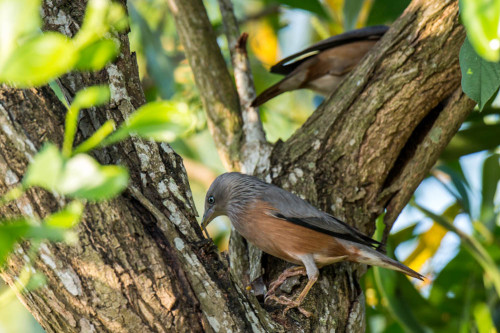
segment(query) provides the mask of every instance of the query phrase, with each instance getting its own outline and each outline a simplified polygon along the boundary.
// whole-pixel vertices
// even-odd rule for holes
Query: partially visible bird
[[[336,90],[345,75],[349,73],[388,30],[386,25],[367,27],[347,32],[328,38],[282,60],[271,68],[270,72],[285,75],[285,78],[264,91],[251,103],[253,107],[259,106],[278,95],[285,92],[305,88],[310,89],[322,95],[326,95]]]
[[[270,287],[268,294],[274,300],[287,306],[285,312],[296,306],[303,314],[310,315],[299,306],[319,276],[319,267],[342,261],[349,261],[382,267],[401,272],[418,279],[423,279],[422,275],[374,249],[379,243],[352,227],[331,215],[321,211],[297,196],[279,187],[264,182],[255,177],[235,172],[219,175],[211,185],[206,195],[204,213],[201,225],[206,234],[206,227],[216,216],[227,215],[235,229],[248,241],[267,253],[284,260],[305,267],[288,269]],[[307,285],[295,300],[284,299],[271,295],[279,284],[288,277],[306,272],[308,279]]]

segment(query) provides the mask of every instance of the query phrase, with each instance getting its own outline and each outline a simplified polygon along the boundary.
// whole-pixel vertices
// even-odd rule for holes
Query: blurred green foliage
[[[368,332],[496,332],[500,323],[500,310],[498,292],[498,269],[500,262],[499,180],[500,102],[495,102],[500,83],[493,49],[499,11],[486,10],[500,1],[464,1],[461,12],[472,46],[465,44],[461,54],[464,91],[477,102],[482,112],[474,112],[463,125],[443,154],[438,164],[426,181],[440,180],[433,188],[416,196],[407,210],[421,213],[411,215],[411,221],[397,221],[403,226],[390,235],[388,253],[407,248],[404,263],[423,272],[429,279],[423,283],[412,283],[403,275],[381,269],[369,269],[363,280],[366,299]],[[206,189],[217,174],[224,172],[208,130],[200,100],[165,0],[128,0],[131,49],[136,52],[144,92],[149,104],[141,108],[115,130],[115,123],[111,119],[79,146],[73,147],[77,116],[81,109],[106,103],[111,96],[108,87],[90,87],[80,92],[68,107],[65,138],[62,150],[48,142],[35,158],[20,187],[15,187],[0,199],[0,205],[22,196],[26,187],[37,186],[74,198],[65,208],[38,221],[19,217],[0,222],[0,263],[4,260],[20,238],[63,240],[72,239],[72,228],[78,224],[84,205],[82,200],[101,200],[114,196],[126,186],[127,170],[119,166],[103,166],[86,154],[92,149],[114,143],[132,134],[170,141],[175,151],[183,156],[197,206],[202,207]],[[104,0],[92,0],[81,31],[71,40],[57,33],[42,33],[37,0],[0,0],[0,31],[12,31],[12,34],[0,34],[0,80],[19,87],[43,84],[71,70],[97,70],[116,57],[119,46],[112,33],[125,27],[123,9]],[[242,31],[250,32],[249,53],[257,91],[261,91],[281,78],[268,72],[269,67],[281,58],[321,39],[348,29],[378,24],[390,24],[403,12],[410,0],[311,1],[268,0],[233,0]],[[308,90],[282,94],[259,109],[269,141],[285,140],[304,122],[321,100]],[[205,0],[206,6],[224,56],[229,64],[229,56],[216,0]],[[219,219],[208,228],[221,250],[226,250],[229,229],[227,220]],[[442,187],[452,199],[439,214],[430,209],[436,187]],[[39,275],[27,274],[19,288],[44,284]],[[465,160],[473,153],[481,154],[481,168],[472,168]],[[450,234],[455,234],[461,247],[442,248]],[[0,332],[5,302],[13,294],[2,292],[0,296]],[[91,177],[74,177],[82,165],[90,166]],[[471,174],[480,179],[479,185],[472,185]],[[72,187],[64,179],[81,179]],[[379,218],[377,232],[381,233],[383,226]],[[58,86],[52,81],[51,85],[58,92]]]
[[[64,141],[61,149],[47,141],[30,162],[21,183],[7,191],[0,199],[0,206],[18,199],[31,187],[38,187],[67,199],[74,198],[60,210],[46,216],[42,220],[26,216],[0,217],[0,270],[19,241],[29,239],[27,265],[18,278],[15,286],[0,288],[0,307],[4,308],[15,293],[44,285],[44,277],[34,271],[29,262],[35,259],[39,245],[46,240],[57,242],[63,241],[71,242],[77,239],[73,229],[80,221],[86,202],[108,200],[118,195],[127,187],[129,178],[126,167],[114,165],[102,165],[86,153],[97,147],[105,147],[133,136],[162,141],[174,140],[178,136],[184,134],[192,125],[194,121],[185,104],[162,102],[148,103],[131,114],[116,130],[114,120],[108,120],[90,137],[77,147],[73,147],[80,110],[107,104],[112,96],[108,86],[94,86],[83,89],[74,96],[72,104],[68,105],[56,83],[50,81],[71,70],[100,70],[118,55],[119,45],[115,34],[127,27],[125,12],[121,6],[108,0],[89,0],[82,27],[73,40],[57,32],[40,32],[40,2],[36,0],[0,0],[0,11],[2,34],[0,40],[0,83],[21,88],[50,84],[67,108],[65,123]],[[4,325],[0,321],[0,332]],[[22,22],[30,22],[23,27]]]
[[[478,54],[487,61],[494,62],[500,62],[500,0],[460,0],[460,13],[463,23],[467,29],[467,33],[472,45]]]

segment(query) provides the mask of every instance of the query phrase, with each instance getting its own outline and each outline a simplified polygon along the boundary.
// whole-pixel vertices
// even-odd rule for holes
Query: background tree
[[[461,90],[458,54],[466,33],[459,21],[457,2],[413,1],[392,25],[390,31],[339,88],[286,141],[267,142],[257,111],[248,106],[254,95],[245,49],[235,47],[239,33],[230,2],[219,1],[234,69],[235,86],[215,38],[223,32],[220,24],[211,24],[201,1],[168,1],[169,13],[140,1],[128,3],[133,35],[140,32],[139,60],[139,70],[126,33],[119,31],[119,11],[94,0],[94,15],[84,21],[85,1],[43,3],[43,31],[57,31],[74,38],[74,43],[59,42],[29,51],[54,50],[47,69],[16,65],[15,57],[4,60],[1,79],[17,86],[3,85],[0,94],[2,192],[18,197],[11,189],[20,182],[35,154],[48,139],[66,149],[71,110],[87,107],[79,118],[76,144],[93,137],[102,147],[113,134],[106,122],[112,120],[119,124],[148,100],[170,99],[168,111],[181,115],[187,104],[194,114],[200,99],[207,114],[206,120],[224,167],[252,173],[295,192],[369,234],[373,233],[378,216],[378,237],[385,240],[395,220],[443,151],[442,166],[434,172],[458,199],[440,216],[414,204],[435,221],[430,230],[415,235],[417,249],[408,260],[423,263],[436,252],[439,242],[450,228],[460,236],[465,247],[432,282],[425,299],[405,277],[373,269],[365,279],[370,329],[450,330],[490,330],[496,317],[498,298],[498,272],[495,262],[498,209],[494,198],[498,176],[498,156],[493,154],[484,161],[481,214],[472,210],[466,180],[456,160],[464,154],[498,147],[498,118],[486,119],[495,109],[468,117],[475,104]],[[322,269],[320,281],[303,306],[317,314],[310,320],[293,311],[288,318],[280,318],[280,307],[264,306],[244,287],[264,272],[264,276],[254,285],[255,295],[285,267],[284,263],[260,253],[233,233],[228,259],[203,242],[195,219],[196,211],[182,159],[174,150],[189,158],[199,154],[189,143],[203,138],[201,120],[193,136],[179,138],[171,145],[135,138],[96,150],[92,155],[102,164],[118,163],[127,167],[131,181],[123,194],[113,200],[88,203],[77,231],[78,242],[72,244],[41,242],[45,237],[56,239],[49,223],[56,210],[67,212],[66,199],[82,193],[33,189],[2,208],[2,217],[25,216],[42,221],[38,229],[23,221],[24,232],[13,233],[12,223],[3,223],[2,236],[7,240],[30,238],[13,251],[0,276],[11,286],[33,268],[46,277],[45,287],[27,290],[17,287],[18,295],[47,331],[277,331],[281,330],[358,331],[365,327],[365,297],[359,282],[366,268],[345,263]],[[343,21],[334,1],[325,5],[310,0],[304,9],[317,15],[313,23],[319,36],[326,29],[339,33],[341,20],[347,30],[357,23],[375,23],[382,9],[363,0],[343,7]],[[256,45],[273,46],[273,38],[262,38],[278,24],[280,6],[271,4],[249,23],[250,45],[259,58],[266,58]],[[272,105],[261,110],[268,139],[288,136],[307,114],[275,114]],[[110,103],[99,107],[96,99],[78,107],[77,90],[96,84],[110,84]],[[99,69],[107,62],[114,47],[99,38],[120,44],[119,58],[96,73],[71,71],[49,86],[20,90],[32,84],[39,85],[71,69]],[[474,221],[479,234],[462,232],[451,221],[463,211]],[[158,119],[153,117],[129,131],[159,138],[153,127]],[[175,27],[200,94],[193,93],[193,83],[173,32]],[[415,226],[408,226],[392,238],[393,246],[412,236]],[[282,122],[294,123],[285,134],[274,131]],[[112,36],[96,29],[105,21],[114,31]],[[494,88],[490,95],[476,100],[482,108],[498,88]],[[167,119],[184,129],[186,121],[177,121],[180,115]],[[466,118],[468,124],[444,150]],[[200,177],[208,184],[214,169],[201,168],[210,175]],[[145,19],[148,8],[156,10],[156,17]],[[187,158],[188,171],[200,166]],[[181,131],[170,128],[170,140]],[[464,288],[463,281],[467,281],[475,288]],[[165,114],[165,109],[152,108],[159,114]],[[211,1],[208,12],[216,12]],[[32,76],[48,72],[47,77]],[[22,83],[18,78],[33,78]]]

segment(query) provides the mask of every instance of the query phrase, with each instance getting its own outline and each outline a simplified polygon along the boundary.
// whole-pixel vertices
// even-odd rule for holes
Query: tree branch
[[[260,117],[258,108],[252,107],[251,103],[256,96],[252,74],[246,48],[247,34],[240,35],[238,24],[234,12],[231,0],[219,0],[219,4],[226,33],[234,71],[234,75],[242,113],[244,140],[241,150],[241,161],[243,166],[242,171],[246,173],[252,174],[256,172],[262,172],[269,168],[269,158],[271,147],[267,142]]]
[[[322,104],[296,133],[284,143],[277,143],[272,151],[270,175],[274,183],[295,192],[315,205],[369,234],[374,230],[376,217],[387,208],[388,233],[393,221],[407,202],[412,192],[416,188],[472,108],[474,103],[460,93],[460,74],[458,54],[466,33],[459,22],[457,1],[433,3],[415,0],[411,4],[376,46],[344,81],[339,89]],[[362,331],[363,327],[363,296],[357,281],[366,269],[359,265],[343,263],[322,268],[319,285],[312,289],[308,297],[318,319],[295,318],[301,326],[314,329]],[[272,281],[285,266],[283,262],[268,256],[264,256],[265,281]],[[308,309],[307,298],[304,307]]]
[[[79,242],[77,246],[67,246],[63,244],[47,244],[42,247],[41,259],[35,263],[26,263],[22,248],[9,260],[9,269],[1,273],[8,284],[13,284],[20,269],[26,264],[31,264],[48,277],[47,287],[22,295],[23,300],[48,332],[92,330],[136,331],[197,330],[241,331],[251,327],[258,331],[278,329],[263,312],[258,310],[229,278],[227,268],[219,258],[214,247],[200,247],[201,232],[194,217],[196,213],[181,158],[166,144],[158,144],[145,140],[131,139],[95,154],[102,163],[121,163],[128,167],[132,177],[129,192],[111,202],[88,206],[84,220],[79,226]],[[0,135],[1,169],[9,167],[19,181],[24,173],[28,159],[45,139],[41,129],[50,129],[53,142],[59,143],[63,133],[62,120],[66,111],[49,88],[33,89],[24,91],[3,87],[0,91],[0,109],[5,115]],[[92,108],[84,112],[79,125],[78,141],[86,138],[109,117],[120,122],[145,101],[140,85],[135,59],[129,50],[127,37],[125,32],[117,36],[121,42],[121,57],[98,73],[71,73],[59,80],[69,101],[78,89],[98,83],[110,83],[112,93],[110,105],[105,108]],[[45,28],[61,31],[71,36],[77,31],[85,8],[85,1],[74,1],[68,4],[61,0],[44,3]],[[41,217],[59,208],[62,202],[57,201],[42,191],[35,191],[33,195],[18,202],[18,208],[10,207],[9,214],[19,214],[33,211]],[[1,192],[10,184],[0,183]],[[19,136],[9,137],[11,132]]]
[[[384,190],[388,179],[409,139],[432,110],[442,111],[438,106],[452,96],[460,86],[460,73],[457,54],[466,34],[458,19],[458,7],[456,2],[442,2],[438,5],[428,6],[425,1],[413,1],[404,13],[392,26],[383,38],[343,83],[341,87],[320,106],[300,129],[285,143],[276,147],[272,154],[273,178],[286,187],[299,189],[299,193],[365,231],[373,233],[375,219],[386,207],[389,197],[382,201],[380,195]],[[455,110],[458,123],[470,112],[471,103],[460,103],[460,110]],[[405,185],[412,187],[422,180],[423,175],[407,178]],[[429,164],[434,164],[436,157]]]
[[[475,103],[463,93],[460,86],[447,100],[430,112],[408,140],[406,145],[402,150],[389,175],[380,194],[379,200],[384,203],[387,209],[387,213],[384,217],[386,228],[384,232],[384,243],[396,218],[412,197],[413,193],[432,167],[467,117],[472,111]]]
[[[238,100],[238,96],[217,43],[215,35],[201,0],[168,0],[168,5],[175,20],[178,33],[188,59],[207,114],[209,127],[224,165],[229,170],[240,170],[240,153],[242,142],[243,123]]]

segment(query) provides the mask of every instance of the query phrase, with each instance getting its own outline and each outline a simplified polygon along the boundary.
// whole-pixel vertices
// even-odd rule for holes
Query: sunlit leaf
[[[128,183],[128,171],[124,168],[120,166],[102,166],[90,156],[82,154],[77,155],[69,159],[65,159],[54,144],[46,144],[36,156],[30,165],[23,181],[23,186],[38,186],[50,191],[54,191],[60,194],[94,201],[108,199],[115,196],[125,189]]]
[[[128,18],[125,11],[123,6],[122,6],[118,3],[114,2],[113,1],[108,9],[108,13],[107,18],[109,24],[114,30],[118,31],[122,31],[128,27]]]
[[[5,62],[0,71],[0,81],[17,86],[21,88],[46,84],[51,80],[71,70],[76,60],[75,50],[70,39],[59,33],[48,32],[31,39],[15,50]]]
[[[497,331],[493,323],[490,310],[486,303],[480,303],[475,305],[473,311],[476,323],[479,333],[493,333]]]
[[[175,104],[170,102],[163,101],[159,102],[151,102],[141,107],[136,111],[120,126],[118,130],[107,138],[103,144],[108,145],[124,139],[130,135],[136,135],[141,137],[153,139],[159,141],[172,141],[178,136],[186,132],[193,124],[193,119],[186,105],[182,104]]]
[[[80,109],[88,108],[94,106],[98,106],[109,101],[110,95],[109,85],[101,85],[99,86],[92,86],[79,91],[76,95],[67,113],[65,123],[65,128],[63,148],[63,155],[68,158],[71,154],[73,142],[77,127],[77,120]]]
[[[79,154],[68,160],[64,167],[63,171],[57,185],[57,192],[69,195],[76,198],[80,198],[95,201],[109,199],[119,194],[127,187],[128,181],[128,172],[124,167],[112,165],[106,166],[102,166],[90,156],[83,154]]]
[[[18,43],[28,36],[38,32],[38,30],[41,24],[41,19],[39,11],[41,0],[2,0],[0,3],[0,67],[1,69],[4,62],[16,48]]]
[[[277,35],[271,26],[267,21],[258,21],[256,22],[251,22],[248,24],[249,34],[249,44],[253,51],[256,57],[264,64],[270,67],[276,63],[278,59],[279,52]]]
[[[75,200],[65,206],[62,210],[48,216],[44,219],[45,225],[50,227],[65,228],[71,228],[78,224],[81,218],[83,212],[84,206],[80,201]]]
[[[23,219],[9,222],[5,221],[0,221],[0,267],[2,267],[9,253],[13,250],[14,246],[21,238],[25,236],[29,229],[29,225],[26,220]]]
[[[420,210],[424,214],[454,233],[459,236],[462,243],[465,248],[477,261],[481,266],[488,277],[491,281],[495,288],[497,295],[500,295],[500,272],[492,257],[489,254],[481,243],[473,237],[466,234],[459,229],[449,220],[445,217],[434,213],[414,202],[412,204]]]
[[[73,107],[80,109],[88,108],[94,106],[99,106],[103,104],[108,102],[110,98],[110,90],[108,85],[97,85],[95,86],[91,86],[79,91],[76,95],[72,103]]]
[[[115,128],[115,122],[112,120],[108,120],[89,138],[76,147],[73,152],[74,155],[87,152],[93,149],[103,142],[105,138],[111,134]]]
[[[466,38],[461,48],[459,56],[462,78],[462,88],[465,93],[478,104],[480,111],[498,90],[500,86],[500,62],[490,62],[480,57],[474,50],[469,42],[468,38]],[[500,0],[496,1],[500,4]]]
[[[83,23],[81,28],[74,39],[77,46],[79,48],[85,47],[93,43],[104,36],[108,32],[110,28],[118,28],[117,30],[123,29],[126,25],[126,20],[124,23],[125,13],[121,6],[109,0],[92,0],[88,1]]]
[[[9,189],[5,194],[0,197],[0,206],[2,206],[7,203],[11,201],[15,200],[22,196],[24,194],[25,190],[22,185],[18,184],[17,186]]]
[[[58,148],[54,144],[46,143],[35,156],[33,160],[29,165],[22,182],[25,187],[34,186],[38,186],[46,189],[52,191],[55,189],[60,177],[63,167],[64,160]]]
[[[468,38],[474,48],[481,57],[488,61],[496,62],[500,61],[500,0],[460,0],[460,14],[467,31]]]
[[[424,264],[435,255],[441,244],[443,237],[447,234],[448,230],[439,224],[434,222],[432,226],[425,232],[418,236],[418,242],[416,247],[409,256],[405,259],[403,263],[417,271],[420,271]],[[453,204],[442,213],[450,220],[454,220],[461,210],[459,205]]]
[[[116,57],[119,52],[119,47],[116,42],[110,39],[103,39],[95,42],[81,49],[79,53],[79,57],[77,63],[75,64],[75,68],[81,70],[90,70],[94,71],[102,69],[107,63],[111,61]]]

